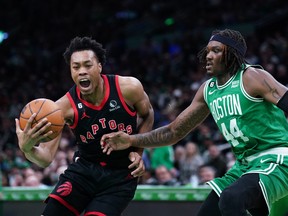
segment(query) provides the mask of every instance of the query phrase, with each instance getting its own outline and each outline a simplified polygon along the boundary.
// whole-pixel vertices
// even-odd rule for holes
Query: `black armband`
[[[286,92],[280,99],[277,104],[277,108],[278,107],[284,111],[288,114],[288,91],[286,91]]]

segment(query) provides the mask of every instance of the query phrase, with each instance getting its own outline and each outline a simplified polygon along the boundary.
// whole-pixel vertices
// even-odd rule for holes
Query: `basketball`
[[[23,131],[29,119],[33,113],[36,113],[36,117],[32,123],[32,128],[40,121],[44,118],[47,118],[51,125],[46,132],[51,131],[53,131],[53,134],[49,135],[44,141],[41,142],[46,142],[51,140],[57,137],[62,130],[64,126],[64,120],[61,109],[58,106],[54,101],[44,98],[40,98],[31,101],[25,105],[20,114],[19,123],[20,123],[20,127]]]

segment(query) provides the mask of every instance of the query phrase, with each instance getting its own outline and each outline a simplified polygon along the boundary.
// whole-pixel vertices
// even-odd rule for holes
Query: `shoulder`
[[[132,105],[144,99],[146,100],[147,98],[146,94],[142,85],[142,84],[137,78],[129,76],[118,76],[118,81],[120,90],[125,100],[128,104]]]
[[[263,87],[265,87],[269,81],[270,79],[271,81],[272,75],[264,69],[252,67],[249,67],[244,71],[242,81],[243,79],[243,85],[247,93],[251,96],[257,97],[262,95]]]
[[[261,68],[249,67],[244,71],[243,76],[243,82],[246,83],[250,82],[248,83],[254,82],[259,83],[263,82],[266,78],[269,78],[273,76],[270,73],[263,69]]]
[[[268,73],[268,72],[260,68],[251,67],[247,67],[249,68],[246,68],[243,74],[243,77],[256,78],[263,75],[263,73]]]
[[[142,88],[142,84],[137,78],[130,76],[118,76],[118,78],[119,84],[121,89],[129,88],[133,89],[134,88]]]
[[[129,95],[131,94],[135,94],[135,96],[139,94],[142,94],[144,90],[142,84],[137,78],[129,76],[119,76],[118,79],[120,89],[124,97]]]

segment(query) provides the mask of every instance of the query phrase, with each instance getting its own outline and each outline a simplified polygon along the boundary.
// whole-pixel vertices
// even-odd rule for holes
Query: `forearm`
[[[39,147],[34,147],[28,152],[24,152],[25,157],[30,161],[34,163],[40,167],[44,168],[50,165],[53,159],[50,154],[41,148]]]
[[[41,167],[46,167],[50,165],[53,160],[58,148],[59,144],[60,144],[61,134],[53,140],[52,140],[48,142],[38,144],[40,145],[34,146],[29,150],[27,150],[23,151],[23,152],[28,160],[36,164]]]
[[[130,136],[131,140],[131,145],[135,147],[142,148],[158,147],[163,146],[171,145],[175,143],[181,139],[181,136],[178,137],[175,133],[174,134],[168,126],[164,126],[164,127],[159,128],[147,133],[132,135]]]
[[[202,123],[204,119],[208,116],[209,112],[208,108],[205,104],[204,106],[199,106],[193,110],[189,107],[184,110],[173,122],[168,125],[161,127],[147,133],[132,135],[130,138],[130,142],[132,146],[145,148],[154,147],[158,147],[170,145],[177,143],[180,140],[184,138],[187,134],[201,123]]]
[[[141,122],[138,127],[138,134],[140,134],[148,132],[152,130],[154,122],[154,113],[152,108],[151,108],[146,116],[141,118]],[[144,148],[140,147],[136,147],[136,152],[140,155],[142,155],[144,150]]]

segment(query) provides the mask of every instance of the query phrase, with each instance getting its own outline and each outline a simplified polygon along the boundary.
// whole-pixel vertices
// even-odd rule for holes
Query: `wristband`
[[[286,92],[280,99],[277,104],[277,108],[278,107],[284,111],[288,114],[288,91],[286,91]]]

